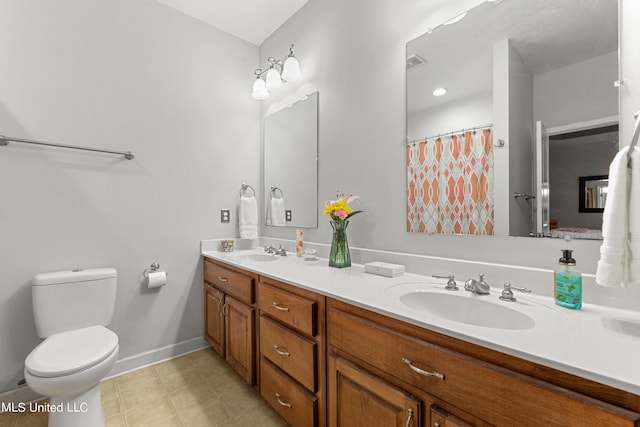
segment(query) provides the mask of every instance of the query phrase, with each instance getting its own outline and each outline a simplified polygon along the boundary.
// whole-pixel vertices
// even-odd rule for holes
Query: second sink
[[[501,329],[529,329],[536,325],[532,318],[525,314],[500,304],[485,300],[481,297],[425,291],[407,293],[400,296],[400,301],[408,307],[412,309],[429,313],[448,320],[477,326]]]

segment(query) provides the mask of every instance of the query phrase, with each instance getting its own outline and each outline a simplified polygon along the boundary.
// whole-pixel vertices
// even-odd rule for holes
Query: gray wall
[[[22,374],[25,356],[39,342],[33,322],[30,279],[39,272],[106,266],[118,269],[118,297],[112,328],[120,337],[120,359],[203,336],[202,268],[199,258],[199,240],[236,233],[234,225],[220,225],[218,210],[234,207],[241,182],[249,182],[259,189],[259,105],[249,97],[252,71],[258,60],[258,48],[166,7],[153,0],[0,0],[0,134],[135,152],[136,158],[130,162],[116,156],[12,144],[0,150],[0,392],[15,388]],[[155,260],[169,273],[167,286],[155,292],[141,290],[141,272]]]
[[[590,212],[586,213],[580,213],[578,208],[579,202],[579,176],[608,175],[610,162],[616,154],[618,150],[613,141],[618,139],[608,135],[603,135],[601,139],[596,139],[595,141],[576,144],[569,141],[558,140],[550,142],[550,156],[549,169],[551,190],[550,194],[551,218],[558,220],[558,227],[582,227],[594,229],[601,229],[602,225],[603,214]]]
[[[403,2],[401,7],[394,0],[378,0],[373,8],[368,1],[312,0],[260,46],[261,64],[269,56],[280,55],[290,43],[294,43],[303,68],[303,82],[287,85],[286,89],[263,102],[262,115],[315,90],[320,92],[319,121],[319,204],[333,197],[336,190],[358,194],[363,200],[358,207],[366,211],[353,219],[349,227],[349,242],[352,246],[545,268],[555,268],[560,250],[566,246],[574,250],[582,271],[593,274],[599,254],[600,242],[505,237],[427,235],[406,232],[406,179],[404,139],[405,133],[405,43],[478,2],[470,0],[457,2]],[[632,0],[623,0],[627,11],[622,24],[623,44],[622,53],[632,57],[637,71],[640,66],[640,56],[631,48],[638,36],[630,20],[639,20],[640,12]],[[319,229],[306,230],[305,239],[309,241],[330,243],[331,231],[327,220],[319,213]],[[294,239],[294,230],[264,227],[263,235],[276,238]],[[624,130],[633,122],[628,106],[621,114]],[[640,82],[636,75],[629,71],[631,83]],[[635,104],[638,109],[640,95],[636,87]]]

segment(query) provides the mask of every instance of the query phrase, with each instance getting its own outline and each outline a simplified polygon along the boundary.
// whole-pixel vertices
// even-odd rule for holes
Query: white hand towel
[[[628,219],[629,227],[629,271],[627,279],[629,285],[633,284],[640,285],[640,148],[635,147],[631,155],[630,187],[629,206],[629,215]]]
[[[274,226],[286,226],[285,213],[285,203],[283,198],[271,198],[269,202],[268,208],[267,219],[267,224]]]
[[[245,239],[254,239],[258,238],[258,215],[257,202],[255,197],[240,196],[239,215],[239,226],[240,238]]]
[[[601,254],[596,271],[596,283],[603,286],[616,287],[626,287],[631,284],[640,283],[640,250],[633,251],[631,247],[640,249],[640,205],[640,149],[635,149],[632,153],[631,169],[628,165],[628,147],[623,147],[615,157],[610,166],[607,198],[603,218],[603,242],[600,250]]]

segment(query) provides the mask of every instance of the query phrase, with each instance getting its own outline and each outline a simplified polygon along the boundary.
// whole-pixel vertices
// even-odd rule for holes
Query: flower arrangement
[[[325,207],[323,215],[329,215],[334,220],[341,220],[343,221],[348,219],[352,216],[363,211],[355,211],[348,205],[352,202],[359,199],[359,197],[355,195],[351,194],[345,197],[344,193],[338,192],[337,195],[337,200],[330,200],[325,203]]]
[[[352,194],[345,196],[342,192],[337,192],[337,200],[326,201],[323,215],[329,215],[331,219],[330,223],[333,229],[333,236],[329,259],[329,267],[342,268],[351,266],[351,261],[346,230],[349,223],[348,219],[354,215],[363,211],[354,211],[349,204],[354,201],[360,198]]]

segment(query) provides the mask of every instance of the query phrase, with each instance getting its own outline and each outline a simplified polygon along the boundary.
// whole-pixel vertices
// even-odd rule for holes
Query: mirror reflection
[[[580,188],[579,186],[580,195],[579,212],[603,212],[605,207],[608,190],[608,175],[580,177]]]
[[[317,227],[317,164],[318,142],[318,91],[264,118],[264,177],[265,225],[284,227],[284,226],[310,228]]]
[[[618,5],[616,0],[536,0],[504,0],[495,2],[484,2],[469,11],[458,21],[440,25],[407,44],[407,138],[409,145],[436,136],[490,124],[493,144],[493,191],[495,223],[494,235],[530,236],[555,228],[587,228],[587,238],[593,238],[590,230],[601,228],[601,215],[596,212],[579,211],[578,177],[606,174],[598,164],[591,169],[586,164],[574,165],[569,160],[579,161],[578,148],[568,157],[558,155],[553,145],[570,144],[567,140],[554,139],[557,135],[617,125],[618,115],[618,90],[614,83],[618,78]],[[544,138],[535,135],[538,120],[548,130],[549,147],[536,149]],[[571,175],[563,181],[552,178],[557,164]],[[617,151],[617,136],[604,141],[604,150]],[[425,190],[408,190],[408,197],[424,198]],[[572,199],[573,203],[557,202],[556,192]],[[552,176],[547,179],[536,173],[538,164]],[[535,197],[543,191],[550,203],[543,207],[541,197]],[[537,212],[547,212],[546,220],[537,222]],[[536,153],[547,153],[548,162],[536,158]],[[561,187],[564,181],[572,181],[571,190]],[[608,165],[611,159],[603,157],[601,163]],[[517,192],[529,197],[514,197]],[[408,213],[412,214],[410,199]]]

